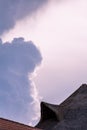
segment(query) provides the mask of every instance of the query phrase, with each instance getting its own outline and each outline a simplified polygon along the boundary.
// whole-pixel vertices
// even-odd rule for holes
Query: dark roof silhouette
[[[36,126],[37,127],[31,127],[23,124],[8,120],[1,118],[0,119],[0,130],[87,130],[87,85],[85,84],[84,84],[70,96],[62,103],[59,105],[55,105],[43,102],[41,104],[41,118],[39,122]]]
[[[37,125],[36,127],[41,128],[45,130],[87,130],[87,85],[85,84],[84,84],[69,97],[62,103],[59,105],[54,105],[43,102],[41,104],[41,117],[40,121]]]
[[[31,127],[27,125],[26,125],[13,121],[1,118],[0,119],[0,130],[42,130],[40,129]]]

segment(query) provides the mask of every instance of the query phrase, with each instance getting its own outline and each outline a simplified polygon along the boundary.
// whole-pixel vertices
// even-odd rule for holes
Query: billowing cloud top
[[[41,63],[42,58],[40,53],[36,46],[30,41],[28,42],[24,41],[24,39],[22,38],[14,38],[12,42],[10,44],[9,42],[5,43],[3,43],[0,39],[0,117],[8,118],[14,120],[25,123],[27,124],[31,119],[32,113],[33,109],[32,111],[31,105],[30,105],[33,100],[31,96],[31,86],[32,88],[31,81],[28,76],[34,71],[35,67]]]
[[[6,31],[13,27],[17,21],[18,20],[23,18],[27,15],[29,14],[29,15],[31,14],[38,9],[41,8],[42,5],[48,1],[49,0],[0,0],[0,35],[5,31]]]
[[[8,69],[12,70],[11,69],[15,71],[16,69],[17,73],[26,74],[32,72],[33,72],[33,71],[36,66],[41,60],[40,52],[39,51],[36,47],[31,41],[29,42],[25,42],[23,38],[13,38],[15,39],[11,42],[13,43],[6,42],[8,43],[2,44],[0,44],[0,67],[1,65],[0,69],[2,70],[5,69],[9,70]]]

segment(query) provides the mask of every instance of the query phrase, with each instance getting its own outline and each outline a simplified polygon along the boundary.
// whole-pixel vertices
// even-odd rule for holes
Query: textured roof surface
[[[41,104],[41,119],[39,123],[38,123],[36,127],[41,128],[45,130],[87,130],[87,85],[85,84],[84,84],[76,91],[62,103],[59,105],[54,105],[43,102]]]
[[[39,130],[41,129],[30,127],[28,126],[23,124],[12,121],[6,119],[0,118],[0,130]]]
[[[0,118],[0,130],[42,130],[40,129],[47,130],[87,130],[87,85],[85,84],[84,84],[69,97],[62,103],[59,105],[54,105],[43,102],[41,104],[41,117],[40,121],[34,129],[34,127],[30,127],[26,125],[12,121]]]

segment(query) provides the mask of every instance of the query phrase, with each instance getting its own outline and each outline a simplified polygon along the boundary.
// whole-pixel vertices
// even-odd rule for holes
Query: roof
[[[40,129],[47,130],[87,130],[87,86],[86,84],[82,84],[84,85],[81,85],[79,89],[78,89],[70,96],[63,102],[59,105],[55,105],[43,102],[41,102],[41,118],[39,122],[36,126],[37,127],[31,127],[27,125],[26,125],[16,122],[1,118],[0,119],[0,130],[42,130]]]
[[[41,104],[41,118],[39,122],[36,127],[41,128],[45,130],[72,130],[70,129],[75,130],[77,129],[82,130],[86,130],[87,128],[87,86],[86,84],[82,84],[84,85],[81,85],[79,89],[78,89],[70,96],[63,102],[59,105],[55,105],[43,102]]]
[[[39,130],[41,129],[31,127],[27,125],[26,125],[16,122],[9,120],[1,118],[0,119],[0,130]]]

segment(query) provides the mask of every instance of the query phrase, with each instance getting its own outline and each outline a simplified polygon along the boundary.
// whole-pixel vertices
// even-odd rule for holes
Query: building
[[[30,127],[26,125],[22,124],[12,121],[0,118],[0,130],[87,130],[87,85],[85,84],[84,84],[69,97],[62,103],[59,105],[54,105],[43,102],[41,104],[41,117],[40,122],[35,126],[37,127]]]
[[[0,130],[39,130],[41,129],[31,127],[17,122],[8,120],[6,119],[0,118]]]
[[[41,105],[41,119],[39,123],[38,122],[37,127],[45,130],[87,130],[87,85],[85,84],[84,84],[69,97],[62,103],[59,105],[54,105],[42,102]]]

